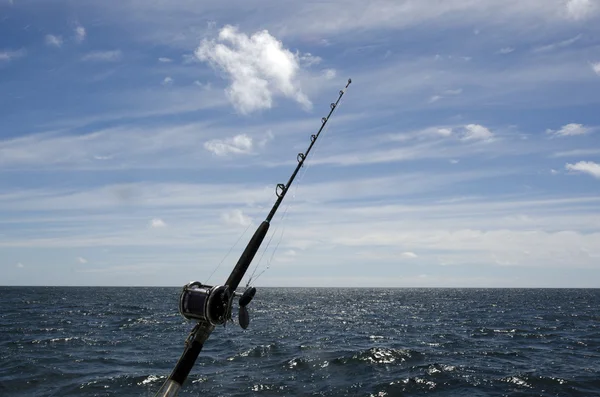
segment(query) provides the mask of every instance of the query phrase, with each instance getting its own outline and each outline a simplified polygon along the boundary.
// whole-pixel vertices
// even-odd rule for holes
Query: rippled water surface
[[[288,289],[264,288],[259,290],[250,308],[252,318],[249,330],[243,331],[236,323],[216,329],[205,346],[181,395],[246,396],[422,396],[600,396],[600,290],[534,289]],[[182,351],[184,340],[193,325],[177,314],[178,288],[45,288],[0,287],[0,396],[153,396],[172,369]]]

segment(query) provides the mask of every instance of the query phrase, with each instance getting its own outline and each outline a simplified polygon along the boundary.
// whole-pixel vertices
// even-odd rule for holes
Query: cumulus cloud
[[[150,221],[150,227],[153,228],[161,228],[166,227],[166,223],[161,219],[159,218],[155,218]]]
[[[84,41],[86,36],[86,29],[82,26],[80,25],[75,28],[75,37],[76,41],[80,43]]]
[[[108,51],[93,51],[85,55],[81,58],[83,61],[98,62],[114,62],[120,60],[122,56],[121,50],[110,50]]]
[[[77,257],[76,260],[81,264],[86,264],[88,262],[86,258],[82,257]]]
[[[600,62],[596,62],[598,63],[592,63],[591,66],[592,70],[598,75],[600,76]]]
[[[546,131],[548,134],[552,134],[556,136],[569,136],[582,135],[591,132],[593,128],[583,126],[582,124],[571,123],[565,125],[557,131],[549,129]]]
[[[241,226],[248,226],[251,222],[251,218],[246,215],[240,209],[236,209],[223,213],[221,216],[222,221],[228,225]]]
[[[465,126],[465,131],[463,135],[462,140],[468,141],[471,140],[488,140],[493,138],[494,134],[487,128],[481,125],[475,124],[470,124]]]
[[[62,47],[63,40],[61,36],[51,35],[53,34],[49,34],[45,36],[45,43],[50,46],[58,47]]]
[[[20,49],[20,50],[13,51],[9,50],[0,51],[0,62],[9,62],[13,60],[14,59],[22,57],[26,55],[26,51],[24,49]]]
[[[163,85],[169,85],[173,83],[173,79],[169,76],[167,76],[167,78],[166,76],[162,82]]]
[[[245,134],[241,134],[233,137],[222,140],[216,139],[205,142],[204,146],[206,150],[210,151],[219,156],[223,156],[230,153],[237,154],[246,154],[251,152],[253,146],[253,142],[252,138]]]
[[[588,161],[581,161],[575,164],[566,163],[565,168],[570,171],[579,172],[588,174],[596,178],[600,179],[600,164]]]
[[[203,40],[200,46],[196,49],[195,54],[199,60],[209,63],[212,67],[225,73],[231,82],[226,91],[227,96],[238,111],[245,114],[273,107],[273,97],[281,96],[293,99],[307,109],[313,105],[300,88],[297,79],[300,68],[298,55],[291,52],[266,30],[255,33],[251,36],[241,33],[234,27],[227,25],[220,30],[217,40]]]
[[[590,0],[568,0],[566,5],[567,13],[569,17],[576,20],[583,19],[590,15],[594,10],[594,3]]]

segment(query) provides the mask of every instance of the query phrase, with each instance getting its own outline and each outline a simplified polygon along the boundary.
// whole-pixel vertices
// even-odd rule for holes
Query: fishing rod
[[[312,148],[352,81],[348,79],[346,86],[340,91],[336,102],[331,103],[329,114],[321,119],[322,124],[317,133],[310,137],[311,142],[306,151],[297,155],[298,164],[286,184],[277,184],[276,189],[277,199],[266,218],[259,226],[250,240],[224,285],[209,286],[196,281],[185,285],[179,299],[179,311],[186,319],[198,321],[185,341],[185,348],[175,367],[162,387],[157,393],[155,397],[166,397],[177,396],[195,363],[206,341],[217,325],[224,325],[230,319],[234,297],[239,297],[239,324],[245,330],[249,325],[249,315],[247,307],[256,293],[256,287],[249,287],[242,293],[236,291],[268,231],[271,221]]]

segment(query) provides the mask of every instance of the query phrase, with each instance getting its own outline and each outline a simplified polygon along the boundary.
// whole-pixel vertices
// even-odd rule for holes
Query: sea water
[[[259,288],[250,308],[251,325],[245,332],[235,322],[216,329],[207,342],[180,395],[246,396],[600,396],[600,289],[385,289]],[[178,288],[0,287],[0,396],[152,396],[161,386],[182,352],[184,341],[193,325],[178,314]]]

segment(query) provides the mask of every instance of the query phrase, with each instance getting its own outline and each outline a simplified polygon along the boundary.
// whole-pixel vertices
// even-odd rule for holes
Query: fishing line
[[[251,221],[247,226],[243,233],[242,233],[234,244],[229,250],[210,275],[207,280],[206,283],[208,283],[212,277],[232,251],[246,233],[251,225],[253,225]]]
[[[246,287],[248,287],[253,280],[256,281],[266,270],[270,269],[271,264],[283,238],[287,224],[284,220],[287,216],[288,210],[292,207],[295,202],[297,192],[308,170],[312,165],[312,161],[302,168],[304,168],[294,187],[294,191],[291,202],[286,207],[280,218],[280,221],[267,243],[267,244],[254,268],[254,269],[247,282]],[[259,267],[265,253],[268,249],[274,236],[277,232],[280,224],[282,227],[279,239],[269,259],[265,268],[254,279],[254,276]],[[313,150],[313,157],[317,156],[322,145],[322,141],[316,141]],[[329,129],[329,125],[325,125],[322,134],[326,136]]]

